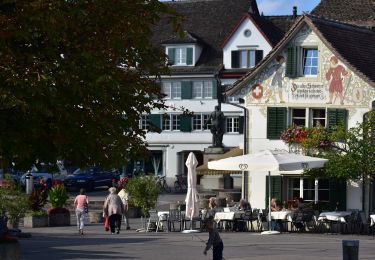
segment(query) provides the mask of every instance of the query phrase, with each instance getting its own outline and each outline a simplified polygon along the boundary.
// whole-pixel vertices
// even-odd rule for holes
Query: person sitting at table
[[[272,198],[271,201],[271,210],[272,212],[281,211],[282,209],[281,201],[276,198]],[[271,220],[271,226],[272,230],[274,230],[281,231],[282,225],[282,221],[281,219]]]
[[[241,199],[239,205],[239,209],[240,211],[244,211],[251,210],[251,206],[249,202],[248,203],[245,199]]]
[[[210,197],[208,201],[208,206],[207,217],[212,217],[212,219],[215,215],[216,211],[216,206],[217,208],[215,197]]]

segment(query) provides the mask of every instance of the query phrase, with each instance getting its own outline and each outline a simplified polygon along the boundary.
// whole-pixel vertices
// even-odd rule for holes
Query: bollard
[[[342,241],[343,249],[343,260],[358,260],[358,254],[359,244],[359,240],[344,240]]]
[[[26,174],[25,178],[26,190],[26,194],[31,195],[33,191],[34,187],[33,178],[32,174],[28,173],[29,174]]]

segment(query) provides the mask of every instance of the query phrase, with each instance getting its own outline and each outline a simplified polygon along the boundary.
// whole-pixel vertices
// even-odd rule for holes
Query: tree
[[[141,1],[109,0],[5,0],[0,3],[0,152],[4,168],[14,161],[19,166],[29,167],[37,159],[44,162],[55,162],[58,156],[76,165],[98,164],[105,167],[122,165],[128,159],[142,153],[145,149],[143,140],[146,133],[138,128],[138,121],[142,113],[148,113],[155,108],[163,109],[164,105],[157,81],[159,75],[167,73],[165,53],[151,45],[149,40],[152,35],[152,27],[162,16],[167,15],[177,31],[179,17],[164,4],[156,0]]]
[[[307,174],[317,177],[346,178],[355,180],[364,177],[362,176],[370,177],[373,181],[375,177],[375,111],[370,111],[366,120],[347,130],[343,126],[336,127],[332,133],[317,131],[316,132],[312,131],[301,143],[305,150],[319,157],[323,157],[329,159],[324,168],[320,169],[312,169],[307,171]]]

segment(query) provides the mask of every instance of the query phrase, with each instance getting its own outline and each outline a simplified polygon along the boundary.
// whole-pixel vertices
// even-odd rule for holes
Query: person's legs
[[[80,217],[80,228],[82,234],[83,232],[83,230],[85,222],[85,213],[86,212],[82,211]]]
[[[80,230],[80,220],[81,216],[80,218],[81,214],[81,211],[78,209],[75,210],[77,222],[77,228],[79,232]]]
[[[213,249],[213,260],[222,260],[223,256],[223,243],[221,242],[218,246],[214,246]]]
[[[116,221],[116,215],[114,214],[110,216],[109,215],[109,219],[110,229],[111,233],[115,233]]]
[[[115,219],[116,224],[115,222],[117,229],[117,233],[119,233],[121,228],[121,225],[122,215],[118,214],[116,214],[116,221]]]
[[[128,210],[125,210],[124,215],[124,220],[126,225],[126,229],[130,229],[129,219],[128,214]]]

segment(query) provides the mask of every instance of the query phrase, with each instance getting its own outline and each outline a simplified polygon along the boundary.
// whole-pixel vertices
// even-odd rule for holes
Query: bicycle
[[[159,176],[156,181],[156,185],[158,186],[161,191],[165,191],[165,192],[169,193],[171,192],[171,188],[168,185],[166,181],[166,176]]]
[[[183,192],[187,191],[187,188],[186,177],[182,176],[184,175],[179,174],[177,175],[175,175],[177,180],[174,182],[174,186],[175,192],[180,193],[178,192]]]

